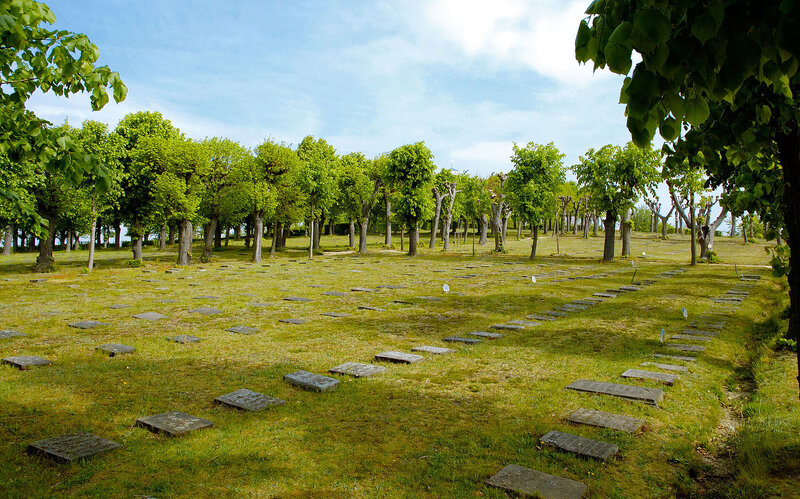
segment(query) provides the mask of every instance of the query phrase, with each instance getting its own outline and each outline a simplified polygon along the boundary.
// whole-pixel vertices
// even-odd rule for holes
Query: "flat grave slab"
[[[697,345],[693,345],[677,343],[667,343],[666,346],[670,349],[687,352],[704,352],[706,348],[705,346]]]
[[[385,367],[353,362],[347,362],[330,369],[329,372],[333,374],[348,375],[358,378],[365,377],[369,377],[386,371]]]
[[[308,372],[303,370],[300,370],[290,374],[284,375],[283,379],[295,386],[311,391],[324,392],[334,390],[340,382],[336,379]]]
[[[32,455],[39,455],[50,459],[60,463],[68,463],[82,459],[100,453],[121,447],[120,444],[92,434],[83,432],[79,433],[63,435],[34,442],[28,445],[26,452]]]
[[[635,286],[621,286],[619,289],[626,291],[631,291],[629,292],[638,291],[642,288]]]
[[[532,469],[513,464],[509,464],[487,480],[487,485],[501,489],[513,496],[528,497],[540,497],[546,499],[580,499],[588,493],[588,486],[581,482],[545,473]]]
[[[405,286],[397,285],[378,285],[377,288],[382,289],[387,289],[394,290],[399,289],[403,289],[407,288]]]
[[[590,300],[583,299],[581,300],[574,300],[570,303],[575,305],[579,305],[591,307],[597,305],[598,301]]]
[[[226,329],[226,331],[235,333],[248,335],[255,334],[259,332],[257,328],[242,325],[238,325]]]
[[[67,324],[71,327],[82,329],[91,329],[96,327],[108,325],[107,324],[99,321],[91,320],[86,320],[84,321],[79,321]]]
[[[214,399],[215,403],[242,410],[249,411],[259,411],[274,406],[285,404],[284,400],[272,397],[247,389],[243,388],[227,394],[219,396]]]
[[[219,296],[209,295],[199,295],[201,296],[196,296],[192,299],[201,300],[218,300],[219,298]]]
[[[288,297],[282,298],[286,301],[299,302],[309,302],[313,301],[313,299],[302,297],[297,297],[291,296],[293,297]]]
[[[528,320],[515,319],[513,320],[507,321],[507,324],[524,326],[529,327],[531,327],[541,325],[541,322],[537,322]]]
[[[23,333],[11,330],[0,330],[0,339],[6,339],[16,337],[24,337],[27,336]]]
[[[156,312],[145,312],[143,313],[134,314],[132,317],[139,319],[154,321],[166,318],[168,317]]]
[[[2,364],[8,364],[21,370],[25,370],[31,367],[42,366],[52,364],[52,361],[36,356],[12,356],[1,359]]]
[[[653,357],[659,358],[663,358],[691,362],[696,362],[697,358],[695,357],[666,354],[654,353]]]
[[[527,319],[535,319],[541,321],[554,321],[557,319],[554,317],[545,315],[537,314],[531,314],[526,316]]]
[[[640,366],[651,366],[659,369],[679,372],[688,373],[688,367],[684,366],[669,364],[658,363],[650,362],[643,362]]]
[[[380,312],[385,311],[385,309],[378,307],[369,306],[363,305],[359,305],[358,308],[360,310],[378,311]]]
[[[438,355],[442,355],[456,353],[456,350],[447,348],[432,346],[428,346],[422,345],[424,346],[418,346],[411,349],[412,351],[416,351],[434,354]]]
[[[524,330],[525,326],[518,325],[512,324],[496,324],[489,326],[490,329],[505,330],[512,330],[510,331],[519,330]]]
[[[118,309],[127,308],[131,306],[132,305],[124,304],[111,304],[113,305],[109,305],[108,308],[113,309]]]
[[[337,318],[349,317],[349,314],[345,313],[331,312],[324,312],[319,315]]]
[[[593,293],[593,297],[594,296],[605,298],[614,298],[618,295],[614,294],[605,292],[596,292],[598,293]]]
[[[674,340],[697,341],[701,341],[710,342],[713,338],[701,335],[683,334],[670,335],[670,339]]]
[[[136,348],[122,344],[111,344],[107,344],[101,345],[95,348],[95,350],[103,353],[111,357],[122,354],[133,353]]]
[[[570,415],[567,420],[573,423],[582,424],[617,430],[632,433],[636,433],[643,424],[643,420],[622,415],[614,414],[590,409],[580,408]]]
[[[353,292],[375,292],[375,290],[373,289],[362,287],[355,287],[350,289]]]
[[[279,322],[284,323],[297,325],[301,325],[306,323],[306,321],[302,319],[294,318],[289,318],[285,319],[279,319]]]
[[[440,301],[443,299],[439,297],[427,296],[419,296],[418,299],[430,301]]]
[[[203,315],[213,315],[220,314],[223,312],[222,311],[214,308],[204,307],[198,307],[200,308],[193,309],[188,312],[193,313],[197,313]]]
[[[613,456],[619,451],[619,447],[615,444],[591,439],[568,433],[551,430],[540,438],[540,443],[554,447],[560,450],[572,453],[580,456],[587,457],[604,461]]]
[[[424,360],[424,358],[420,355],[401,352],[393,351],[386,351],[375,355],[375,360],[388,362],[410,364]]]
[[[692,328],[687,328],[682,331],[682,334],[687,335],[712,337],[716,337],[720,334],[718,332],[708,331]]]
[[[413,303],[401,300],[394,300],[391,302],[395,304],[408,305],[413,305]]]
[[[135,423],[135,426],[144,428],[154,433],[161,433],[175,437],[181,436],[193,431],[213,426],[211,421],[197,417],[178,411],[169,412],[138,418]]]
[[[562,308],[565,308],[577,311],[584,310],[585,310],[591,307],[590,306],[584,305],[576,304],[572,302],[569,302],[562,305]]]
[[[461,343],[468,344],[476,344],[481,342],[481,340],[476,338],[467,338],[452,336],[448,337],[442,338],[442,341],[447,342]]]
[[[334,291],[327,291],[320,294],[328,296],[346,296],[346,293]]]
[[[469,332],[465,334],[482,338],[491,339],[498,339],[503,337],[503,334],[497,333],[478,331],[474,331],[476,332]]]
[[[249,306],[254,307],[263,308],[267,308],[273,306],[271,303],[255,302],[257,303],[250,303]]]
[[[179,335],[167,338],[170,341],[183,344],[194,343],[198,342],[203,339],[195,336],[181,334],[183,335]]]
[[[544,315],[549,316],[557,318],[566,317],[567,315],[566,313],[557,311],[546,311],[541,313]]]
[[[621,377],[626,378],[642,379],[658,381],[670,386],[674,384],[674,383],[679,377],[678,375],[635,369],[629,369],[621,374]]]
[[[179,301],[175,299],[158,299],[160,300],[156,300],[156,302],[164,304],[169,304],[178,303]]]
[[[644,402],[655,406],[663,397],[663,391],[659,389],[649,388],[620,384],[595,381],[582,379],[578,379],[566,387],[568,389],[585,392],[609,395],[636,401]]]

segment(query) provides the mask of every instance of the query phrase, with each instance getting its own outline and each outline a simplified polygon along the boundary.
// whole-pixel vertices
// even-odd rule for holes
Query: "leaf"
[[[663,139],[667,141],[672,141],[678,138],[680,130],[680,124],[673,118],[668,116],[664,120],[659,127],[659,132]]]
[[[692,126],[699,126],[708,119],[710,113],[708,105],[705,99],[701,96],[696,97],[686,101],[685,118]]]
[[[719,27],[719,26],[713,16],[708,13],[704,13],[696,18],[692,23],[691,30],[692,35],[696,38],[703,44],[715,36]]]
[[[635,13],[631,35],[632,46],[641,52],[651,52],[658,46],[665,43],[669,37],[670,27],[669,21],[664,15],[657,11],[652,9],[642,9]]]
[[[576,34],[575,49],[576,59],[580,62],[585,62],[591,58],[588,52],[588,44],[591,37],[591,32],[586,20],[582,20],[579,26],[577,36]]]
[[[662,101],[667,108],[677,120],[683,120],[685,113],[685,101],[678,93],[671,94],[665,95]]]
[[[612,33],[606,46],[604,51],[606,62],[610,70],[618,74],[627,74],[630,70],[632,64],[631,57],[632,46],[631,37],[633,26],[631,22],[622,22]]]

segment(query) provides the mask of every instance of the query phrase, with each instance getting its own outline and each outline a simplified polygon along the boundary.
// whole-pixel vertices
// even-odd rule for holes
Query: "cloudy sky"
[[[424,140],[440,166],[482,174],[508,170],[512,142],[554,142],[566,155],[566,165],[572,165],[587,148],[628,142],[623,107],[617,103],[621,78],[603,70],[596,73],[575,61],[573,51],[575,32],[589,1],[450,0],[377,2],[333,1],[255,1],[45,0],[57,16],[57,27],[85,33],[101,50],[101,61],[120,73],[129,88],[128,100],[92,114],[86,97],[61,98],[36,95],[30,107],[41,116],[58,123],[67,118],[73,125],[91,117],[115,125],[124,114],[140,110],[158,110],[190,137],[225,136],[252,147],[269,137],[296,144],[307,134],[324,137],[341,153],[360,151],[371,157],[407,143]]]

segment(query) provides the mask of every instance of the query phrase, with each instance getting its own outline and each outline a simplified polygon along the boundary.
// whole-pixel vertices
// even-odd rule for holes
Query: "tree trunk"
[[[532,243],[530,256],[530,260],[534,260],[536,255],[537,248],[538,242],[538,224],[532,222]]]
[[[442,202],[444,195],[439,193],[437,188],[433,188],[433,193],[435,201],[435,213],[431,228],[430,236],[429,249],[435,249],[435,244],[436,238],[438,234],[438,230],[439,222],[441,214],[441,208]]]
[[[479,246],[485,246],[488,241],[487,237],[488,227],[488,218],[485,214],[481,214],[479,222],[480,222],[480,235]]]
[[[495,244],[494,252],[500,252],[502,248],[502,203],[498,203],[496,204],[492,204],[492,230],[494,238]]]
[[[142,239],[142,235],[145,231],[138,221],[135,220],[131,227],[131,248],[133,255],[133,259],[141,261],[142,259],[142,250],[143,246]]]
[[[262,247],[264,227],[263,224],[263,214],[257,212],[253,214],[253,244],[252,261],[255,263],[260,263],[262,255]]]
[[[503,217],[502,223],[501,242],[504,249],[505,249],[506,245],[506,240],[508,224],[508,219],[509,221],[510,216],[507,215]]]
[[[624,210],[623,217],[621,225],[622,241],[622,257],[630,257],[630,244],[631,232],[630,219],[631,209],[629,208]]]
[[[401,224],[400,229],[400,238],[401,246],[400,250],[403,251],[404,249],[404,224]]]
[[[175,229],[174,224],[168,224],[168,238],[167,240],[169,245],[174,244],[175,233]]]
[[[690,228],[691,260],[691,266],[696,266],[697,262],[696,241],[696,233],[695,229],[696,225],[695,211],[694,200],[694,193],[692,192],[690,196],[689,204],[690,216]]]
[[[42,272],[49,271],[55,262],[53,254],[56,231],[56,220],[55,216],[48,217],[48,227],[46,239],[40,240],[39,247],[39,254],[37,258],[35,270],[37,272]]]
[[[166,224],[167,223],[163,224],[160,230],[159,239],[159,249],[162,251],[166,249],[166,240],[167,234],[166,236],[167,230]]]
[[[617,219],[615,211],[609,210],[606,213],[606,217],[604,222],[605,234],[604,243],[603,262],[612,262],[614,259],[615,233],[615,228]]]
[[[12,248],[14,244],[14,235],[15,229],[13,225],[8,225],[6,228],[4,238],[4,245],[2,254],[6,256],[10,255],[12,251]]]
[[[369,217],[364,218],[360,221],[359,244],[359,253],[363,254],[367,254],[367,237],[369,222]]]
[[[72,230],[68,230],[67,233],[66,239],[64,244],[66,253],[70,253],[72,248]]]
[[[222,245],[222,229],[217,219],[217,223],[215,223],[214,238],[214,244],[213,248],[218,250],[221,249]]]
[[[191,252],[193,236],[193,229],[191,221],[187,219],[179,221],[178,248],[178,256],[177,265],[183,266],[190,265],[191,261]]]
[[[88,249],[89,253],[88,257],[87,268],[90,273],[94,269],[94,258],[96,239],[97,220],[96,213],[96,201],[93,196],[92,205],[92,221],[90,229],[89,247]]]
[[[419,228],[416,219],[413,219],[409,225],[409,247],[408,256],[417,256],[417,248],[419,237],[418,238]]]
[[[334,219],[330,219],[329,222],[329,234],[330,236],[334,236],[335,234],[335,223]]]
[[[122,228],[121,223],[117,222],[114,227],[115,231],[115,240],[114,238],[115,243],[114,243],[116,248],[120,248],[122,244],[121,237]]]
[[[667,239],[667,226],[669,215],[668,215],[664,217],[659,216],[661,219],[662,226],[661,230],[662,234],[662,239]]]
[[[385,239],[385,243],[384,243],[387,248],[391,248],[392,244],[392,234],[391,211],[391,202],[387,196],[385,196],[385,216],[386,222]]]
[[[351,220],[350,218],[348,227],[349,243],[349,248],[354,249],[355,245],[355,224],[352,218]]]
[[[251,238],[252,221],[249,217],[245,222],[244,247],[248,249],[250,248]]]
[[[310,206],[310,213],[311,215],[309,223],[309,259],[313,259],[314,241],[314,207],[313,202]]]
[[[213,214],[204,228],[204,249],[201,258],[201,262],[206,262],[210,261],[215,240],[218,233],[218,216],[214,215]]]
[[[280,239],[282,230],[281,226],[282,226],[281,222],[275,221],[273,224],[273,234],[272,241],[270,249],[270,258],[273,258],[276,250],[278,246]]]

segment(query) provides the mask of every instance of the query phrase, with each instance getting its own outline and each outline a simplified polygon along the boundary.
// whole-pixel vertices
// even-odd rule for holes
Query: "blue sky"
[[[622,106],[617,103],[621,77],[579,66],[572,55],[575,31],[589,1],[437,0],[428,2],[280,1],[189,1],[45,0],[57,16],[57,27],[86,33],[101,50],[101,61],[120,73],[130,90],[126,101],[93,114],[84,96],[62,99],[50,96],[35,96],[30,107],[41,116],[60,123],[67,117],[74,125],[90,117],[114,125],[128,111],[159,110],[190,137],[225,136],[252,147],[269,137],[296,144],[307,134],[324,137],[341,153],[360,151],[371,157],[412,141],[424,140],[434,153],[437,165],[482,174],[508,170],[512,142],[554,142],[566,155],[565,164],[572,165],[587,148],[629,141]]]

